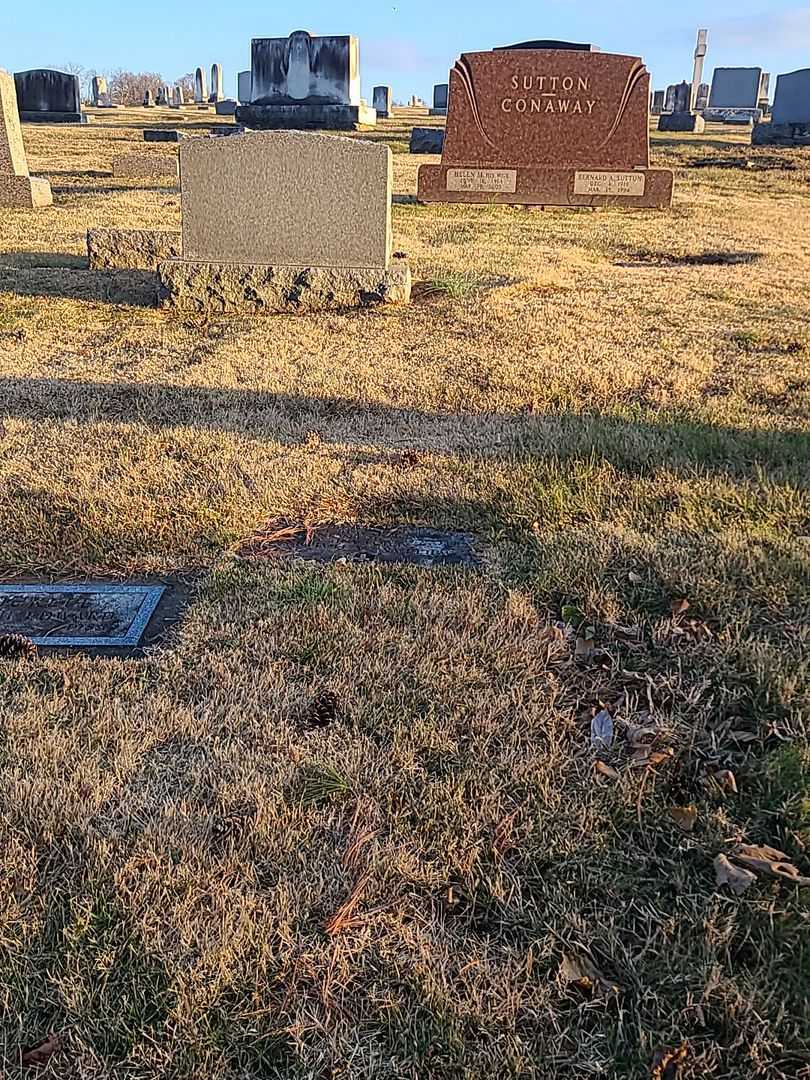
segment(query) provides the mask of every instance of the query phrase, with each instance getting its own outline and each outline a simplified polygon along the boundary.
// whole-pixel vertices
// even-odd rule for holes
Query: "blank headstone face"
[[[184,105],[184,95],[183,88],[179,86],[175,86],[173,90],[173,104],[178,105]]]
[[[78,76],[50,69],[34,69],[14,74],[19,112],[56,112],[79,113],[81,108],[80,93],[80,85]]]
[[[448,102],[448,88],[449,84],[438,84],[434,85],[433,96],[433,109],[446,109]]]
[[[674,111],[676,87],[674,84],[667,87],[665,94],[664,112],[670,112]]]
[[[180,148],[183,258],[196,261],[295,266],[387,268],[391,249],[390,207],[392,183],[392,160],[389,148],[379,143],[297,131],[254,132],[234,139],[187,139]]]
[[[216,100],[221,100],[223,96],[223,85],[222,66],[218,63],[213,63],[211,70],[211,96]]]
[[[205,72],[202,68],[198,67],[195,73],[195,102],[199,103],[203,103],[207,101],[206,77]]]
[[[673,111],[677,113],[684,113],[690,111],[691,85],[685,81],[675,86],[674,103]]]
[[[252,76],[252,103],[260,105],[319,104],[360,105],[359,40],[352,36],[313,37],[305,31],[296,31],[287,38],[269,38],[253,39],[251,56]]]
[[[247,104],[251,102],[252,93],[251,89],[252,77],[251,71],[243,71],[238,73],[238,90],[237,94],[240,104]]]
[[[390,113],[392,105],[392,91],[391,87],[382,85],[374,87],[373,92],[372,104],[374,109],[379,113],[384,114]]]
[[[19,119],[14,78],[7,72],[0,68],[0,187],[4,176],[28,177],[29,173]]]
[[[810,67],[778,76],[772,113],[772,123],[777,124],[794,124],[803,125],[810,124]]]
[[[709,101],[709,108],[726,108],[733,109],[757,108],[762,75],[762,68],[743,68],[717,68],[714,72]]]

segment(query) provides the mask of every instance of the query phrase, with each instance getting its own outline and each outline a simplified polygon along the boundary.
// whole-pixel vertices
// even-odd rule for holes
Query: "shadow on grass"
[[[353,399],[147,383],[106,383],[61,379],[6,378],[0,379],[0,414],[39,423],[44,421],[136,423],[155,430],[187,425],[205,431],[230,431],[252,439],[298,446],[316,424],[325,443],[385,443],[370,456],[382,461],[391,458],[391,432],[398,433],[397,445],[402,449],[520,462],[553,458],[561,462],[602,460],[631,475],[642,475],[663,467],[675,472],[701,470],[739,476],[786,470],[798,477],[803,488],[810,460],[810,434],[800,429],[778,431],[715,425],[661,413],[640,419],[592,413],[469,413],[400,408]],[[111,287],[116,271],[81,272],[58,270],[52,273],[88,281],[88,293]],[[42,289],[36,278],[48,271],[10,272],[30,276],[33,288]],[[144,271],[144,291],[155,276]],[[0,268],[0,292],[4,279]],[[127,278],[139,272],[125,271]]]
[[[157,276],[152,271],[138,270],[88,270],[86,257],[74,256],[60,256],[76,262],[34,266],[24,258],[28,253],[17,253],[18,265],[0,265],[0,293],[47,298],[58,298],[141,307],[156,307],[158,288]],[[34,258],[60,258],[55,256],[30,253]]]

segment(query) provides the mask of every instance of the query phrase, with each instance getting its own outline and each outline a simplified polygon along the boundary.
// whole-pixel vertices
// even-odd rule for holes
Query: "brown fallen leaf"
[[[26,1067],[37,1067],[46,1065],[52,1056],[62,1048],[62,1038],[57,1033],[50,1033],[44,1040],[32,1047],[21,1049],[21,1066]]]
[[[670,608],[673,618],[676,618],[686,612],[690,608],[690,604],[688,600],[684,598],[676,599],[671,601]]]
[[[590,958],[583,954],[572,955],[564,954],[560,970],[560,976],[566,984],[575,984],[579,989],[595,993],[610,994],[619,993],[620,987],[609,980],[602,974]]]
[[[617,781],[621,779],[620,773],[613,767],[598,759],[594,764],[594,768],[596,772],[605,777],[612,780]]]
[[[676,806],[669,809],[669,814],[677,826],[685,832],[689,833],[692,832],[697,822],[698,816],[697,808],[693,805],[680,807]]]
[[[727,884],[735,895],[741,896],[756,879],[756,875],[749,870],[733,865],[725,855],[721,853],[714,859],[717,886]]]
[[[730,769],[717,771],[714,775],[714,779],[720,787],[722,791],[728,794],[738,794],[738,788],[735,775]]]
[[[668,1049],[660,1048],[655,1051],[651,1065],[651,1080],[677,1080],[681,1067],[686,1059],[688,1051],[688,1044],[684,1041],[678,1049]]]
[[[668,760],[673,756],[673,752],[671,748],[667,748],[662,750],[654,750],[648,746],[642,746],[635,750],[632,756],[631,760],[633,764],[638,766],[655,767],[662,764]]]
[[[810,886],[810,877],[803,877],[785,853],[767,846],[756,846],[740,844],[735,849],[732,856],[736,862],[751,870],[789,881],[802,887]]]

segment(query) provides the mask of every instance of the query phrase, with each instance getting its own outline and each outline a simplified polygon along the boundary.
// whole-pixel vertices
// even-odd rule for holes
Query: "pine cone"
[[[31,660],[37,656],[37,648],[29,638],[19,634],[2,634],[0,638],[0,660]]]
[[[332,691],[324,691],[311,702],[303,718],[303,726],[305,730],[324,728],[337,719],[338,713],[338,699]]]

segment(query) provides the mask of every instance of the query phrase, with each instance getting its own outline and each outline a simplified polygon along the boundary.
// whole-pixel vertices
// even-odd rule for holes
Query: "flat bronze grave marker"
[[[137,646],[165,591],[163,585],[65,584],[22,584],[18,585],[0,585],[0,634],[22,634],[39,646],[80,648],[85,647],[122,648]]]

